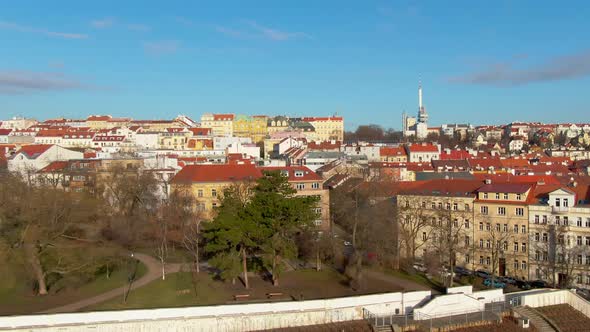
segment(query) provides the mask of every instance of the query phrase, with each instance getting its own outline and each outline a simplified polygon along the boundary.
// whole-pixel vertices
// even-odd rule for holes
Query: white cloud
[[[77,33],[72,33],[58,32],[49,30],[42,28],[37,28],[4,21],[0,21],[0,29],[10,30],[27,33],[32,33],[44,35],[50,37],[60,38],[67,39],[87,39],[89,35]]]
[[[145,42],[143,45],[145,52],[152,55],[160,55],[173,54],[177,52],[180,46],[180,42],[176,40],[162,40],[160,41]]]
[[[80,82],[79,80],[69,77],[62,73],[50,72],[16,71],[4,71],[0,70],[0,94],[15,94],[30,93],[48,91],[58,91],[78,89],[85,89],[90,88],[93,86]]]

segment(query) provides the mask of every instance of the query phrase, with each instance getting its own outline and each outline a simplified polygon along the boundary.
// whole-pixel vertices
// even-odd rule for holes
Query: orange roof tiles
[[[170,182],[175,183],[213,182],[227,182],[247,180],[251,179],[254,180],[262,176],[260,170],[253,165],[247,164],[240,165],[234,164],[224,164],[220,165],[189,165],[184,167]]]
[[[322,179],[320,176],[305,166],[285,166],[283,167],[264,167],[260,169],[263,171],[279,171],[288,173],[289,181],[297,182],[298,181],[321,181]],[[300,176],[295,176],[296,172],[299,172]]]

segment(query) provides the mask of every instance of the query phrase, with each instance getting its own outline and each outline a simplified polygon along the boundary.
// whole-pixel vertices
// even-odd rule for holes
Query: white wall
[[[271,329],[329,323],[363,319],[363,307],[373,312],[385,312],[390,313],[396,308],[415,305],[430,297],[430,291],[378,294],[334,299],[253,304],[244,304],[167,309],[137,310],[44,315],[0,317],[0,329],[12,329],[16,331],[29,331],[33,329],[39,331],[80,331],[83,326],[94,331],[245,331]]]
[[[442,295],[434,298],[424,306],[414,309],[414,316],[416,320],[425,320],[433,318],[463,313],[483,311],[485,307],[485,303],[465,294],[451,294],[447,295]]]

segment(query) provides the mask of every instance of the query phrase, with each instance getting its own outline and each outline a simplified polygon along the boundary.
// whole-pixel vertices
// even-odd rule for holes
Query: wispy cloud
[[[156,41],[146,42],[143,44],[145,52],[149,54],[158,56],[162,55],[173,54],[177,52],[180,46],[180,42],[176,40],[162,40],[160,41]]]
[[[311,36],[302,32],[291,32],[265,26],[255,21],[249,20],[241,21],[241,25],[237,28],[219,25],[215,25],[214,29],[218,32],[230,37],[237,38],[241,38],[254,39],[259,38],[275,41],[284,41],[296,39],[311,39]]]
[[[180,16],[175,16],[174,19],[176,22],[186,27],[191,27],[195,26],[195,23],[191,20],[187,18]]]
[[[91,26],[98,29],[103,29],[112,27],[115,23],[115,19],[111,17],[107,17],[105,18],[93,20],[90,23]]]
[[[511,61],[493,64],[484,67],[474,72],[449,78],[449,82],[456,83],[501,86],[507,86],[522,85],[539,82],[573,79],[590,76],[590,50],[586,50],[578,53],[560,56],[549,59],[539,64],[526,67],[516,66],[515,61],[521,59],[521,56]]]
[[[151,30],[152,29],[148,26],[143,24],[127,24],[126,26],[129,30],[142,32],[146,32]]]
[[[284,31],[262,25],[254,21],[248,21],[248,24],[255,30],[262,34],[266,38],[275,41],[284,41],[292,39],[301,38],[307,39],[311,37],[305,33],[299,32],[292,32]]]
[[[4,71],[0,70],[0,94],[17,94],[32,93],[48,91],[58,91],[93,88],[93,86],[82,82],[74,78],[69,77],[62,73],[50,72],[16,71]]]
[[[67,39],[85,39],[89,37],[85,34],[60,32],[50,30],[42,28],[37,28],[4,21],[0,21],[0,29],[11,30],[26,33],[31,33],[44,35],[48,37],[60,38]]]

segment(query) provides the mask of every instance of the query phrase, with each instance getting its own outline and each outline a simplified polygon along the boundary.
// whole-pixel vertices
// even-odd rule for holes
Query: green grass
[[[425,286],[440,291],[444,290],[444,286],[443,286],[438,282],[428,279],[425,275],[420,273],[410,274],[404,271],[400,270],[382,269],[381,271],[385,273],[399,278],[408,280]]]
[[[106,274],[101,275],[90,282],[74,289],[69,289],[44,296],[35,296],[25,281],[29,279],[26,275],[20,273],[17,267],[5,266],[0,272],[2,276],[2,281],[0,284],[0,315],[23,314],[29,314],[45,310],[81,300],[85,298],[91,297],[122,286],[125,284],[128,272],[124,269],[118,269],[111,274],[110,278],[106,278]],[[141,262],[138,266],[137,278],[141,278],[148,270]]]
[[[168,275],[166,280],[158,280],[138,289],[131,291],[126,304],[123,304],[121,298],[116,298],[100,304],[89,307],[83,310],[115,310],[166,307],[172,307],[202,305],[225,303],[231,299],[232,295],[222,283],[213,280],[211,276],[201,272],[197,286],[197,294],[195,295],[192,279],[192,274],[188,272],[181,272]]]

